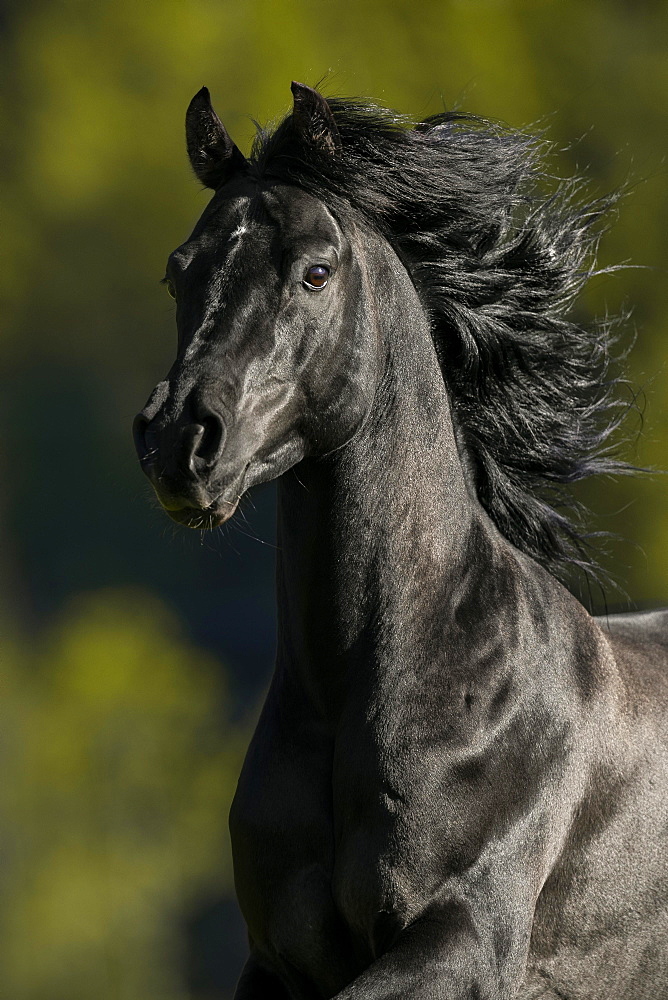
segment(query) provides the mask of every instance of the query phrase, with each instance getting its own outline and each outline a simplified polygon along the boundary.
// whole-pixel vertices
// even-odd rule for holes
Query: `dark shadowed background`
[[[17,1000],[216,1000],[228,997],[244,955],[244,935],[233,901],[226,816],[249,731],[271,669],[273,653],[274,492],[269,486],[248,497],[234,523],[205,538],[174,526],[157,508],[135,461],[130,420],[171,364],[175,348],[174,307],[160,283],[167,254],[186,237],[209,197],[191,176],[184,151],[183,118],[189,98],[205,83],[236,142],[247,151],[255,127],[288,111],[290,79],[323,84],[324,93],[367,96],[419,117],[453,106],[544,131],[556,146],[551,168],[564,175],[584,171],[599,194],[631,181],[600,250],[600,262],[644,265],[595,280],[579,308],[586,317],[634,307],[628,335],[638,332],[629,372],[644,401],[644,426],[633,417],[624,457],[643,465],[668,468],[667,269],[668,251],[668,6],[664,0],[354,0],[326,3],[279,0],[7,0],[0,4],[0,219],[1,481],[0,570],[0,982],[3,996]],[[607,543],[606,564],[637,607],[668,601],[668,479],[591,483],[581,494],[596,510],[593,526],[626,539]],[[623,605],[623,592],[607,589],[609,605]]]

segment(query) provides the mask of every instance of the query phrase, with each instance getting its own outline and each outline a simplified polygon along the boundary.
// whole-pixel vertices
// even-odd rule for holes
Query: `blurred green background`
[[[183,116],[190,97],[205,83],[238,145],[247,150],[255,126],[288,110],[290,79],[323,84],[326,94],[366,95],[420,117],[454,105],[519,126],[537,125],[556,143],[555,166],[563,175],[584,171],[600,193],[631,179],[631,188],[601,246],[601,262],[646,265],[594,281],[580,309],[588,316],[632,306],[637,339],[629,370],[645,401],[644,426],[634,420],[625,457],[644,465],[668,468],[668,372],[666,368],[668,225],[668,5],[662,0],[486,0],[302,2],[283,0],[25,0],[0,4],[0,80],[1,367],[0,683],[2,699],[0,738],[0,985],[10,1000],[210,1000],[229,996],[244,953],[244,936],[232,896],[226,815],[252,720],[270,672],[273,648],[273,491],[270,486],[250,497],[234,524],[205,539],[174,527],[156,507],[134,459],[130,419],[170,366],[176,344],[172,303],[159,283],[167,254],[185,238],[208,198],[190,174],[184,151]],[[595,527],[626,539],[609,547],[608,565],[637,606],[668,600],[668,481],[660,477],[591,484],[582,494],[596,508]]]

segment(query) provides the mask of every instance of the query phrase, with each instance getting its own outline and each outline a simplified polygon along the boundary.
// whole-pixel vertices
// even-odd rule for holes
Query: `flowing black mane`
[[[585,554],[587,535],[566,485],[596,474],[630,469],[611,456],[608,442],[623,409],[616,392],[622,380],[610,375],[611,323],[582,327],[569,318],[572,301],[594,272],[594,254],[602,216],[612,199],[582,203],[578,181],[554,183],[540,167],[544,144],[536,138],[469,115],[452,112],[437,115],[415,125],[391,111],[361,102],[333,99],[328,102],[338,131],[339,148],[305,137],[289,115],[273,133],[259,133],[251,155],[252,168],[258,175],[290,181],[320,198],[339,213],[358,213],[389,240],[409,271],[432,319],[434,340],[451,402],[460,445],[478,498],[505,537],[558,574],[570,564],[592,567]]]

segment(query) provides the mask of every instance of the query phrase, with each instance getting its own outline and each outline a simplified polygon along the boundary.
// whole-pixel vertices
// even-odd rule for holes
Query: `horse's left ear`
[[[332,153],[336,153],[341,147],[341,138],[332,112],[326,100],[320,93],[304,84],[293,81],[291,85],[291,89],[293,96],[293,106],[292,121],[298,132],[312,143]]]
[[[186,113],[186,139],[188,155],[194,171],[199,180],[208,187],[217,189],[236,172],[247,168],[247,161],[230,137],[212,106],[208,89],[204,86],[192,99]]]

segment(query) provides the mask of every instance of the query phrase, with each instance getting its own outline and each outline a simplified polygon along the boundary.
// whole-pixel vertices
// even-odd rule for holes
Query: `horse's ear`
[[[208,89],[204,86],[192,99],[186,113],[186,139],[188,155],[193,169],[198,178],[206,187],[217,189],[236,172],[247,168],[247,161],[236,145],[234,144],[212,106]]]
[[[336,153],[341,147],[341,141],[338,129],[332,112],[325,98],[315,90],[301,83],[293,81],[291,85],[291,89],[293,96],[293,110],[292,117],[293,123],[298,132],[312,143],[332,153]]]

